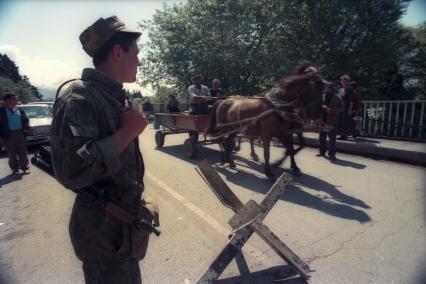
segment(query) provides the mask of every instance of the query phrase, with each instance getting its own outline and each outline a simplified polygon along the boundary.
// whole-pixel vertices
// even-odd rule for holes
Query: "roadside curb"
[[[426,167],[426,144],[417,143],[417,144],[424,147],[415,147],[418,149],[410,149],[409,144],[414,142],[398,141],[401,147],[399,148],[393,147],[386,145],[386,140],[382,139],[380,140],[376,139],[373,141],[381,141],[377,143],[360,142],[352,140],[341,141],[337,139],[336,146],[337,152],[359,155],[377,159],[389,160],[422,166]],[[307,147],[308,146],[318,148],[319,146],[319,142],[318,138],[310,137],[314,135],[304,136]],[[407,142],[407,146],[403,144]],[[298,141],[294,142],[298,144]]]

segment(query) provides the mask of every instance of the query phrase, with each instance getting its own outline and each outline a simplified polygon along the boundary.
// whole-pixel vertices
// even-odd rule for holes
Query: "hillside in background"
[[[42,95],[42,100],[47,101],[53,101],[55,97],[56,92],[56,88],[49,88],[41,87],[37,89],[39,90],[39,91]]]
[[[19,73],[19,69],[14,62],[8,56],[4,54],[0,54],[0,96],[7,92],[12,92],[18,95],[19,102],[25,103],[37,100],[41,100],[43,96],[38,89],[38,88],[32,85],[28,77]]]

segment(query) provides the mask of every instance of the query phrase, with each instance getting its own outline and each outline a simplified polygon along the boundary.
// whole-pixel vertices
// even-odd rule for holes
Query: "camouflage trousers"
[[[28,169],[28,165],[29,163],[28,159],[27,144],[27,140],[23,132],[21,130],[17,131],[10,131],[10,135],[8,138],[4,139],[9,158],[9,165],[12,170],[18,170],[19,168],[22,170]]]
[[[142,283],[139,265],[139,261],[135,258],[131,256],[132,243],[129,226],[109,216],[94,196],[83,191],[77,194],[75,203],[72,212],[69,227],[70,236],[76,255],[83,263],[83,268],[86,284],[138,284]]]
[[[122,262],[113,262],[109,263],[101,262],[83,262],[83,268],[85,280],[85,284],[141,284],[142,282],[140,270],[139,265],[139,261],[135,259],[131,258],[127,260]]]

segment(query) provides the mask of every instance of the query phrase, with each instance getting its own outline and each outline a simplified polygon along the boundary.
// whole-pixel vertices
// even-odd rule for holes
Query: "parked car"
[[[53,107],[54,103],[53,101],[36,101],[34,102],[30,102],[26,104],[30,105],[34,105],[35,104],[40,105],[44,105],[44,104],[48,105],[51,111],[53,111]]]
[[[38,104],[31,104],[19,105],[19,108],[23,110],[29,119],[29,123],[30,129],[26,131],[27,135],[27,140],[29,145],[42,144],[50,142],[51,127],[52,119],[52,112],[48,104],[36,103]]]

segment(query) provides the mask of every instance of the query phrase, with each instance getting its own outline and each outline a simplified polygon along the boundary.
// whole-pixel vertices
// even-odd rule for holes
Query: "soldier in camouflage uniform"
[[[83,269],[86,283],[142,283],[138,261],[144,257],[148,243],[149,232],[145,230],[136,230],[131,226],[121,222],[106,212],[96,198],[86,190],[90,186],[95,186],[101,194],[135,215],[145,214],[148,210],[142,210],[142,201],[144,166],[137,138],[148,125],[143,113],[125,106],[125,94],[122,83],[135,81],[138,65],[139,67],[137,40],[141,36],[139,32],[130,30],[115,16],[104,19],[100,18],[80,35],[81,44],[86,53],[93,58],[94,68],[83,69],[81,80],[75,81],[67,86],[55,103],[52,127],[52,161],[55,177],[67,188],[77,193],[69,225],[70,236],[76,255],[83,263]]]

